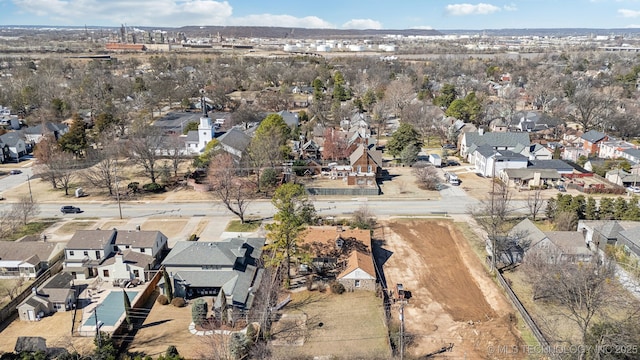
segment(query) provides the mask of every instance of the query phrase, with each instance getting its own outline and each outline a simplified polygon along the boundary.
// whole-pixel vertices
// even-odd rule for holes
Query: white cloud
[[[632,25],[627,25],[626,28],[640,28],[640,24],[630,24]]]
[[[314,28],[335,28],[334,25],[316,16],[310,16],[299,18],[293,16],[287,15],[261,14],[257,14],[255,15],[250,15],[245,17],[229,19],[227,25],[248,26],[264,26],[287,27]]]
[[[342,25],[343,28],[348,29],[382,29],[382,24],[378,21],[370,19],[352,19]]]
[[[504,5],[503,8],[506,11],[517,11],[518,9],[516,4],[515,3],[511,3],[511,4]]]
[[[617,11],[620,16],[627,18],[631,18],[640,17],[640,11],[627,9],[618,9],[618,11]]]
[[[461,4],[451,4],[446,6],[445,10],[447,14],[454,16],[477,15],[484,15],[491,14],[497,12],[501,10],[500,8],[494,5],[489,4],[481,3],[475,5],[466,3]]]
[[[189,25],[214,25],[225,24],[232,14],[232,6],[226,1],[200,0],[138,0],[134,1],[122,0],[105,1],[97,0],[13,0],[14,4],[24,13],[30,13],[40,16],[47,16],[53,21],[58,21],[65,24],[69,24],[76,20],[82,23],[100,23],[119,24],[124,23],[135,25],[180,26]]]

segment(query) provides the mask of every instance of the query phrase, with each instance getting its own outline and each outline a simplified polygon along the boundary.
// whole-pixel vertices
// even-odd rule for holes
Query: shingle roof
[[[188,242],[184,241],[176,243],[164,260],[163,264],[169,266],[188,266],[199,267],[203,265],[210,265],[233,266],[238,257],[250,256],[255,259],[259,258],[265,241],[265,238],[232,238],[216,242]]]
[[[73,250],[100,250],[104,249],[106,245],[112,242],[115,237],[116,230],[79,230],[78,229],[66,245],[66,249]]]
[[[591,143],[596,143],[606,137],[606,134],[594,130],[590,130],[582,135],[581,138]]]
[[[0,260],[12,260],[25,261],[32,258],[35,255],[43,261],[49,260],[62,251],[63,251],[64,247],[63,243],[41,242],[24,242],[0,241]]]
[[[557,159],[553,159],[551,160],[530,160],[528,168],[533,169],[554,169],[558,171],[572,172],[574,169],[572,166],[561,160]]]
[[[130,250],[126,250],[122,253],[123,259],[124,264],[132,264],[142,268],[146,268],[154,262],[153,256],[135,251]],[[116,254],[112,254],[114,255],[106,259],[102,262],[101,266],[111,265],[115,263],[116,258]]]
[[[35,135],[42,134],[49,132],[53,133],[56,132],[62,132],[68,129],[68,125],[61,123],[57,124],[50,122],[46,122],[44,125],[45,130],[43,130],[43,123],[36,126],[30,127],[25,128],[21,130],[24,134],[31,134]]]
[[[118,230],[116,236],[115,245],[129,245],[133,247],[146,248],[153,248],[157,240],[165,236],[159,231],[142,231],[122,230]]]
[[[513,236],[516,235],[524,238],[530,243],[530,247],[533,247],[541,241],[546,237],[545,233],[538,228],[532,221],[528,219],[524,219],[510,230],[509,234]]]
[[[535,173],[539,173],[542,180],[543,179],[551,179],[555,180],[561,178],[561,175],[554,169],[536,169],[527,168],[523,169],[504,169],[503,171],[507,174],[510,179],[516,179],[529,180],[534,178]]]
[[[550,241],[556,245],[561,250],[563,254],[574,255],[590,255],[591,253],[586,244],[584,237],[581,232],[571,231],[550,231],[544,233]]]
[[[349,256],[347,262],[347,267],[339,274],[337,278],[340,279],[358,269],[362,270],[375,279],[376,277],[375,269],[371,255],[355,250]]]
[[[626,149],[622,152],[629,155],[635,158],[640,158],[640,149]]]
[[[196,130],[189,130],[185,139],[185,142],[196,143],[200,142],[199,141],[199,132]]]
[[[16,145],[21,139],[21,137],[15,132],[9,132],[2,135],[0,135],[0,140],[1,138],[2,142],[12,147],[16,146]]]
[[[292,127],[296,126],[300,123],[299,122],[298,114],[285,110],[276,113],[282,117],[287,126]]]
[[[41,287],[43,289],[60,289],[69,288],[74,278],[71,273],[64,272],[60,272],[46,281]]]
[[[464,137],[467,147],[473,144],[478,146],[485,145],[489,145],[495,147],[514,147],[519,144],[526,145],[530,144],[529,134],[522,132],[485,132],[482,136],[477,132],[467,132]]]
[[[366,151],[368,157],[372,159],[372,160],[378,167],[382,167],[382,152],[378,150],[374,150],[368,149],[361,143],[353,152],[349,157],[350,159],[350,164],[354,165],[353,164],[364,155]]]
[[[218,140],[220,143],[239,151],[244,152],[250,143],[251,142],[251,138],[243,132],[237,129],[233,128],[218,138]]]

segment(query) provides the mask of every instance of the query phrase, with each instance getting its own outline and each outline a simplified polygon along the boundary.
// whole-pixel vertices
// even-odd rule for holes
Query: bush
[[[191,234],[189,238],[188,237],[188,241],[196,241],[198,240],[198,236],[195,234]]]
[[[340,283],[336,281],[335,281],[330,284],[331,291],[332,293],[337,294],[341,294],[345,292],[346,290],[343,284]]]
[[[200,326],[205,322],[208,311],[208,307],[206,302],[202,299],[197,299],[192,306],[192,320],[195,324]]]
[[[180,297],[175,297],[171,302],[172,305],[180,308],[185,306],[186,304],[185,300],[184,299]]]
[[[158,193],[164,191],[164,186],[161,185],[157,183],[151,183],[143,185],[143,189],[148,192]]]
[[[132,182],[128,184],[127,187],[132,193],[138,193],[139,191],[139,182]]]
[[[169,304],[169,301],[166,295],[159,295],[156,301],[160,304],[162,305],[166,305]]]

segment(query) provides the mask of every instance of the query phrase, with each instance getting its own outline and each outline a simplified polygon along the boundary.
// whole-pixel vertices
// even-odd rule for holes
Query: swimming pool
[[[124,297],[122,291],[115,290],[109,293],[105,299],[96,307],[98,321],[102,322],[104,326],[115,326],[117,321],[118,321],[124,312]],[[96,318],[92,311],[90,317],[83,322],[83,326],[90,326],[95,327],[96,323]],[[127,294],[132,304],[139,291],[126,291]]]

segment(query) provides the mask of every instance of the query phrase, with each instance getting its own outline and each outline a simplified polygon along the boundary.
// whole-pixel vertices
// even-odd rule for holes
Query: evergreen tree
[[[164,289],[165,295],[169,301],[170,303],[173,299],[173,288],[170,277],[169,276],[165,268],[163,268]]]
[[[391,140],[387,143],[386,148],[389,153],[390,154],[395,157],[399,156],[405,147],[412,145],[418,146],[420,143],[420,135],[410,124],[406,123],[402,123],[399,127],[393,134]]]
[[[192,307],[192,320],[196,325],[200,326],[205,323],[208,311],[207,303],[203,298],[198,298],[193,302]]]
[[[603,198],[600,200],[600,204],[598,212],[599,216],[599,219],[604,220],[610,220],[614,218],[614,203],[612,199],[610,198]]]
[[[624,218],[628,207],[627,201],[622,197],[617,197],[614,202],[613,219],[619,220]]]
[[[130,331],[131,330],[133,326],[130,313],[131,309],[131,303],[129,298],[128,295],[124,289],[123,292],[124,300],[125,320],[128,325]]]
[[[80,157],[86,149],[88,145],[87,138],[84,121],[76,112],[73,116],[73,120],[68,132],[61,136],[59,140],[59,143],[62,150],[73,154],[77,157]]]
[[[551,198],[547,200],[547,205],[545,210],[545,214],[548,220],[553,221],[555,220],[555,217],[557,213],[557,201],[555,198]]]
[[[596,200],[592,197],[588,197],[586,201],[585,210],[585,219],[588,220],[595,220],[599,219],[597,211],[597,204]]]
[[[632,221],[636,221],[640,220],[640,206],[638,205],[638,201],[637,197],[634,196],[628,203],[627,210],[625,214],[622,219]]]
[[[569,206],[569,211],[570,211],[576,214],[578,220],[586,218],[585,217],[585,211],[586,205],[585,198],[583,195],[579,195],[571,198],[571,202]]]

